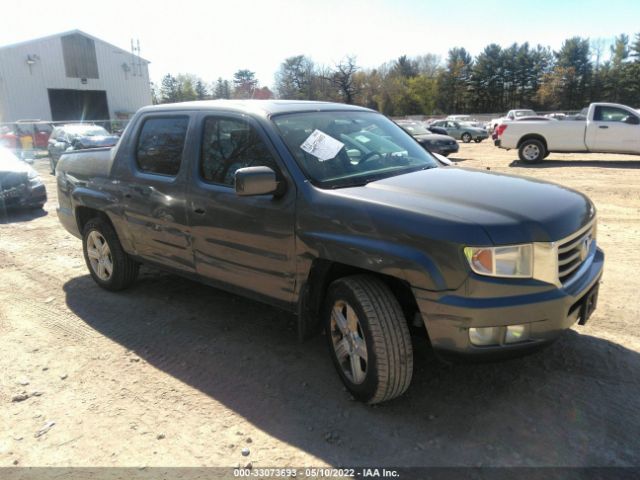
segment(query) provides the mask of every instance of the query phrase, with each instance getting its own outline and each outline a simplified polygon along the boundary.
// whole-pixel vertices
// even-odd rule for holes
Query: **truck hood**
[[[345,189],[342,193],[366,201],[386,204],[395,208],[440,217],[444,215],[451,219],[481,227],[496,245],[507,244],[556,241],[569,235],[588,223],[595,214],[594,206],[585,195],[563,186],[516,176],[462,168],[446,167],[426,170],[372,182],[364,186]]]

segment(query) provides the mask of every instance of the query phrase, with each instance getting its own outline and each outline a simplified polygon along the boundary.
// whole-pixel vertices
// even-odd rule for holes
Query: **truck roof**
[[[363,107],[338,103],[328,102],[296,100],[207,100],[155,105],[142,108],[140,112],[172,111],[215,110],[234,111],[244,113],[249,113],[261,116],[268,117],[276,114],[317,111],[374,111]]]

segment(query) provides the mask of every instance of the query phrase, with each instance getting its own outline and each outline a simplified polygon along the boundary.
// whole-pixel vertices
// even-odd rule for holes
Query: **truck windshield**
[[[361,185],[377,180],[437,166],[437,161],[408,134],[394,123],[382,115],[372,112],[345,112],[326,111],[318,112],[284,114],[276,116],[273,120],[288,148],[299,165],[314,185],[324,188],[337,188]]]

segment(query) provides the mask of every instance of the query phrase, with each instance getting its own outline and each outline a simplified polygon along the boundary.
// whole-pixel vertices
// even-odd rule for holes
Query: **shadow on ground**
[[[423,339],[415,337],[415,368],[412,386],[402,398],[373,408],[351,400],[334,372],[322,336],[301,344],[297,342],[294,318],[278,310],[186,280],[144,269],[138,282],[130,290],[116,294],[99,289],[88,276],[76,277],[65,284],[66,302],[70,309],[92,328],[140,356],[145,361],[220,402],[268,434],[335,465],[348,464],[411,466],[422,465],[640,465],[640,387],[640,358],[637,353],[610,342],[570,331],[552,346],[532,356],[496,364],[448,365],[437,361]]]
[[[509,164],[510,167],[527,168],[547,168],[570,167],[587,167],[610,168],[632,169],[636,169],[640,168],[640,161],[636,160],[586,160],[578,159],[564,160],[545,159],[541,163],[531,164],[526,163],[519,160],[515,160]]]
[[[47,211],[41,208],[33,209],[5,209],[0,204],[0,224],[16,223],[21,222],[28,222],[48,215]]]

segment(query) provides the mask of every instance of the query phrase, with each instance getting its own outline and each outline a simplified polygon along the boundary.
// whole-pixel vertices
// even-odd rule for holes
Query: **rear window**
[[[138,140],[136,151],[136,161],[139,169],[144,172],[168,176],[174,176],[178,173],[182,159],[182,154],[189,120],[187,116],[176,116],[174,117],[150,118],[144,121]]]

